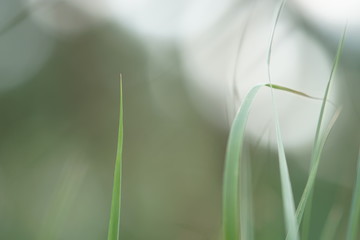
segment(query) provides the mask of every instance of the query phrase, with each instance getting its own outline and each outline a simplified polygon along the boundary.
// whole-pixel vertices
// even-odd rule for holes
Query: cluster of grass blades
[[[272,46],[276,28],[282,11],[287,1],[283,0],[278,9],[271,34],[267,63],[268,67],[268,77],[269,83],[265,83],[254,86],[244,98],[242,104],[235,117],[230,132],[226,152],[223,189],[223,234],[224,240],[237,240],[241,239],[254,240],[252,210],[250,162],[243,160],[244,135],[248,116],[251,109],[251,105],[261,87],[269,87],[271,92],[273,109],[275,120],[275,127],[279,159],[280,175],[284,209],[284,215],[288,240],[300,240],[298,230],[301,223],[302,226],[301,239],[306,240],[308,239],[311,216],[311,209],[314,187],[322,152],[331,130],[342,109],[337,109],[328,123],[324,126],[324,115],[329,93],[342,51],[346,30],[346,26],[339,42],[337,51],[329,79],[324,94],[320,111],[311,158],[310,170],[306,185],[295,212],[295,207],[291,185],[281,133],[276,104],[273,89],[284,91],[307,98],[317,99],[302,92],[272,83],[270,70]],[[120,106],[117,150],[114,173],[113,191],[108,232],[108,240],[118,240],[120,229],[121,189],[122,161],[123,131],[123,117],[122,80],[120,74]],[[360,213],[360,153],[359,153],[356,179],[346,234],[346,240],[358,240],[358,233]],[[337,227],[344,213],[335,207],[331,212],[321,235],[321,240],[333,239]],[[29,14],[29,9],[25,9],[12,19],[0,29],[0,37],[27,18]],[[33,6],[33,10],[46,5],[45,1]],[[246,171],[241,171],[244,167]]]
[[[247,118],[251,109],[251,104],[255,98],[258,91],[263,87],[268,87],[276,89],[279,89],[297,94],[295,90],[290,89],[274,84],[263,83],[255,86],[250,90],[243,100],[241,107],[236,115],[230,131],[226,152],[224,173],[223,196],[223,222],[224,240],[236,240],[240,239],[240,231],[239,227],[240,225],[239,221],[241,217],[240,214],[240,206],[239,195],[242,197],[241,201],[250,201],[245,199],[251,196],[244,196],[239,194],[240,163],[242,162],[243,145],[245,140],[244,135],[246,126]],[[241,225],[250,227],[252,224],[249,222],[246,223]],[[241,229],[244,231],[252,232],[252,229]],[[303,96],[303,93],[297,95]],[[295,209],[293,215],[295,218]]]
[[[244,160],[243,155],[244,135],[248,116],[251,109],[251,105],[259,89],[264,86],[269,87],[271,91],[272,101],[272,106],[275,119],[275,126],[279,161],[281,185],[283,201],[284,213],[287,235],[286,239],[291,240],[296,240],[300,239],[298,229],[301,223],[303,227],[302,232],[302,239],[307,240],[310,222],[310,216],[312,201],[312,195],[322,152],[327,139],[333,126],[341,111],[341,107],[336,110],[330,122],[324,127],[324,115],[329,93],[342,51],[346,32],[346,26],[339,42],[337,51],[329,79],[322,101],[316,132],[311,161],[310,171],[306,185],[299,204],[296,210],[293,197],[284,148],[281,135],[275,98],[273,93],[273,89],[285,91],[305,97],[314,98],[304,93],[278,85],[272,84],[270,70],[272,44],[277,23],[285,5],[286,1],[282,1],[278,10],[274,26],[271,33],[270,44],[268,54],[268,77],[269,83],[260,84],[253,87],[244,98],[241,106],[236,115],[231,128],[226,151],[223,188],[223,234],[224,240],[237,240],[241,239],[252,240],[253,236],[252,234],[245,236],[239,232],[252,232],[252,218],[249,218],[248,211],[242,202],[249,202],[250,196],[243,195],[245,192],[242,188],[246,188],[242,182],[243,178],[239,176],[250,169],[242,169]],[[360,174],[359,172],[352,207],[352,212],[347,235],[347,240],[355,240],[356,238],[360,208]],[[302,224],[304,213],[305,211],[307,217]],[[330,231],[326,230],[325,235]],[[246,221],[245,223],[238,221]]]

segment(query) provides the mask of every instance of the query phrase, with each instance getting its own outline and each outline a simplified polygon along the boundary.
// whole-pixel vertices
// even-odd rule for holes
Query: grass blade
[[[286,228],[288,233],[289,239],[297,240],[299,237],[297,229],[298,224],[297,223],[295,212],[295,206],[293,194],[291,184],[284,148],[281,135],[279,122],[278,118],[275,119],[276,129],[276,133],[278,149],[280,174],[282,190],[282,194]]]
[[[310,188],[310,193],[307,193],[309,197],[308,196],[309,201],[307,204],[306,203],[302,201],[304,199],[301,199],[297,210],[299,210],[300,212],[300,208],[303,207],[303,215],[305,214],[303,221],[302,230],[302,239],[308,239],[308,237],[310,229],[310,225],[311,215],[312,205],[313,191],[317,173],[317,170],[320,162],[321,154],[332,129],[342,110],[340,106],[334,113],[323,134],[323,136],[321,140],[319,140],[319,144],[317,152],[318,152],[318,155],[316,155],[316,159],[314,161],[315,163],[312,169],[313,169],[313,174],[311,174],[310,173],[308,181],[311,177],[311,181],[313,185],[311,190]],[[306,187],[305,188],[303,195],[305,193]],[[300,218],[299,223],[300,225],[301,220]],[[306,204],[304,206],[301,204]]]
[[[254,86],[245,97],[241,106],[234,119],[230,132],[227,145],[225,160],[223,195],[223,222],[224,240],[239,240],[240,234],[239,211],[240,210],[239,203],[239,158],[241,157],[243,150],[244,136],[247,119],[250,110],[251,104],[258,91],[264,84]]]
[[[121,186],[122,164],[122,159],[123,137],[123,106],[122,81],[122,77],[120,74],[120,107],[119,116],[118,137],[117,150],[115,168],[114,173],[114,177],[112,197],[109,225],[108,232],[108,240],[118,240],[119,238],[120,217],[121,197]]]
[[[328,83],[325,92],[320,112],[315,138],[313,151],[311,159],[311,164],[310,173],[306,185],[296,212],[297,219],[300,225],[305,209],[306,205],[308,201],[312,201],[312,191],[314,186],[318,168],[322,151],[331,129],[336,119],[339,114],[340,110],[338,110],[338,113],[335,113],[333,119],[329,124],[322,136],[320,136],[325,108],[330,88],[333,81],[333,77],[338,65],[339,60],[342,52],[346,31],[347,28],[345,27],[341,38],[339,42],[337,52]],[[309,224],[308,222],[303,224]]]
[[[240,189],[241,190],[240,197],[240,227],[241,231],[240,233],[241,239],[252,240],[254,239],[254,227],[253,204],[253,197],[252,199],[253,190],[251,164],[251,160],[249,150],[250,146],[246,145],[244,153],[243,161],[240,162],[242,171],[239,173],[243,176],[240,180],[241,184]]]
[[[269,48],[267,58],[268,72],[270,68],[271,67],[269,67],[271,63],[271,59],[273,43],[275,34],[275,32],[279,19],[283,9],[284,8],[287,1],[288,0],[282,0],[278,9],[277,13],[273,27],[270,38]],[[270,85],[271,83],[271,79],[269,79],[270,81]]]
[[[274,84],[266,84],[266,86],[271,87],[274,89],[285,91],[298,95],[309,98],[317,100],[322,100],[322,98],[314,97],[302,92],[289,88],[282,86],[281,86]]]
[[[359,227],[360,209],[360,151],[359,153],[357,167],[357,172],[355,186],[354,191],[351,208],[350,215],[350,217],[347,232],[347,236],[346,240],[354,240],[358,239],[357,236]]]
[[[279,162],[281,184],[283,205],[284,209],[284,213],[285,221],[288,237],[292,240],[299,240],[298,225],[295,213],[295,206],[291,183],[289,174],[288,169],[284,147],[281,134],[279,119],[278,114],[277,107],[273,90],[273,85],[272,85],[270,68],[271,60],[272,47],[276,28],[282,11],[286,3],[286,0],[282,0],[280,4],[277,13],[275,21],[272,32],[271,32],[269,48],[267,61],[268,77],[269,84],[271,87],[271,91],[272,105],[275,121],[276,136],[277,142]]]

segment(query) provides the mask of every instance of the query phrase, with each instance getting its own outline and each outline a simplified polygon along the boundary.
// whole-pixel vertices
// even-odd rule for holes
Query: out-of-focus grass
[[[69,161],[65,167],[62,176],[60,183],[57,186],[55,190],[54,188],[55,193],[52,200],[50,205],[47,210],[40,229],[38,232],[36,239],[39,240],[57,239],[59,237],[59,233],[63,230],[62,228],[66,220],[73,202],[83,184],[84,179],[87,172],[87,167],[82,164],[76,163]]]
[[[243,158],[239,161],[239,157],[243,151],[244,133],[247,117],[251,109],[250,105],[261,86],[267,86],[276,89],[285,91],[310,98],[315,98],[299,91],[270,83],[256,86],[251,90],[238,114],[241,112],[242,117],[237,116],[232,129],[230,135],[226,158],[225,178],[224,189],[224,203],[223,210],[225,239],[243,239],[250,240],[254,239],[254,227],[256,225],[252,217],[252,205],[254,201],[252,197],[251,174],[251,162]],[[344,38],[344,34],[341,41],[327,88],[325,92],[316,134],[312,162],[309,179],[303,196],[297,211],[299,224],[301,221],[303,213],[308,205],[311,205],[312,197],[312,190],[308,191],[306,189],[313,189],[321,153],[331,129],[340,112],[336,112],[333,118],[321,133],[322,120],[325,107],[325,103],[329,101],[327,97],[332,80],[340,55]],[[122,99],[120,105],[118,144],[114,174],[113,196],[112,201],[108,237],[109,240],[117,240],[119,235],[121,192],[121,161],[123,128]],[[283,187],[284,204],[290,204],[285,210],[286,218],[291,220],[284,221],[292,227],[291,235],[291,239],[296,239],[297,234],[294,228],[296,222],[293,219],[293,202],[290,181],[286,163],[284,148],[282,143],[279,124],[276,119],[277,136]],[[357,234],[360,200],[359,194],[360,162],[358,163],[358,171],[347,234],[348,240],[352,240],[356,239]],[[322,240],[327,240],[334,236],[336,232],[336,228],[339,223],[340,216],[331,212],[322,234]],[[63,219],[66,208],[59,204],[55,201],[53,212],[50,212],[48,218],[58,218]],[[8,26],[0,31],[0,36],[26,18],[26,14],[22,13],[12,20]],[[62,202],[67,197],[68,191],[75,192],[79,185],[75,184],[69,189],[60,187],[57,201]],[[56,222],[50,224],[45,226],[40,238],[45,239],[55,235],[56,228],[52,227]],[[69,178],[63,184],[69,186],[81,180],[81,174],[77,173],[76,178]],[[310,221],[306,220],[304,226],[309,225]],[[285,1],[283,1],[280,9],[284,8]],[[301,235],[304,237],[308,235],[306,232]],[[277,21],[281,11],[279,10],[277,17]],[[274,112],[276,112],[276,107],[274,103]],[[241,192],[238,198],[240,185]],[[268,54],[271,54],[271,46]],[[241,179],[238,185],[239,178]]]
[[[330,240],[335,239],[336,233],[338,230],[340,223],[341,220],[344,214],[343,215],[343,211],[340,206],[334,205],[336,206],[333,206],[329,213],[327,218],[323,229],[320,238],[320,240]]]
[[[348,225],[347,233],[347,237],[346,240],[354,240],[358,239],[357,237],[359,230],[359,225],[360,219],[359,221],[360,215],[360,151],[359,153],[357,166],[357,170],[356,181],[354,187],[354,191],[353,196],[352,203],[350,211],[350,217]]]

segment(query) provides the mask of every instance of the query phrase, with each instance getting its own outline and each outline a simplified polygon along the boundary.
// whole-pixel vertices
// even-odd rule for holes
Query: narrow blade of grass
[[[281,181],[282,195],[285,218],[285,222],[289,238],[293,240],[299,239],[297,228],[298,224],[297,223],[295,212],[295,205],[290,178],[283,144],[281,135],[279,122],[278,118],[275,119],[276,125],[276,133],[278,149],[279,160],[280,176]]]
[[[333,81],[333,77],[337,68],[342,51],[347,27],[345,27],[341,38],[339,42],[337,52],[330,76],[324,95],[318,121],[313,150],[312,154],[311,161],[310,173],[303,193],[301,198],[296,212],[298,222],[300,225],[305,209],[306,205],[308,201],[312,201],[312,190],[314,186],[318,168],[322,151],[331,129],[334,123],[340,112],[340,109],[334,115],[333,120],[330,122],[322,135],[320,135],[321,133],[322,126],[325,109],[326,104],[329,92],[331,86]],[[308,222],[303,224],[309,224]]]
[[[108,232],[108,240],[118,240],[119,238],[120,219],[121,197],[121,189],[122,167],[122,159],[123,137],[123,97],[122,90],[122,77],[120,74],[120,107],[119,116],[118,137],[117,150],[115,166],[113,187],[111,208]]]
[[[347,232],[347,236],[346,240],[355,240],[360,238],[357,238],[359,228],[360,214],[360,150],[359,152],[357,167],[357,172],[355,185],[352,202],[350,213],[350,217]]]
[[[273,43],[275,34],[275,32],[279,19],[284,7],[285,7],[287,0],[282,0],[280,3],[279,8],[278,8],[274,24],[273,23],[273,28],[271,32],[269,47],[268,51],[267,60],[268,70],[271,63],[271,59]],[[270,83],[271,85],[271,81],[270,79]]]
[[[281,86],[274,84],[266,84],[266,86],[271,87],[274,89],[285,91],[291,93],[305,97],[317,100],[322,100],[322,98],[314,97],[302,92],[289,88],[282,86]]]
[[[340,114],[342,110],[342,108],[338,108],[332,117],[324,132],[323,137],[322,137],[320,142],[319,143],[319,154],[316,161],[314,165],[311,169],[304,191],[301,198],[297,209],[296,210],[296,215],[298,222],[298,224],[300,224],[305,211],[305,207],[310,205],[311,207],[312,203],[311,200],[306,206],[308,200],[312,198],[312,190],[314,186],[318,168],[322,151],[334,125]],[[307,231],[310,228],[307,226],[305,226],[305,231]],[[310,219],[310,215],[308,215],[308,217],[307,221],[311,220]],[[302,237],[304,239],[308,239],[303,236]],[[310,207],[307,209],[310,211]],[[309,222],[308,222],[304,224],[309,224]],[[289,239],[289,236],[286,238]]]
[[[312,176],[311,174],[311,181],[315,184],[316,177],[316,173],[319,165],[322,151],[329,136],[332,129],[342,110],[342,107],[339,107],[335,112],[332,117],[325,130],[324,131],[323,136],[320,142],[317,158],[315,161],[314,168],[314,172]],[[309,236],[312,205],[312,199],[313,197],[314,185],[310,191],[308,199],[310,199],[308,203],[304,206],[303,215],[305,215],[303,221],[304,221],[302,227],[302,239],[307,240]],[[303,203],[301,198],[298,208],[300,208],[301,204]],[[299,225],[301,221],[301,219],[300,218]]]
[[[272,105],[275,122],[276,135],[279,161],[280,175],[282,194],[285,222],[288,236],[292,240],[299,240],[298,225],[295,213],[295,205],[289,173],[286,158],[284,147],[282,139],[280,126],[277,108],[275,97],[273,91],[273,87],[271,79],[271,74],[270,70],[271,60],[272,47],[276,28],[282,11],[286,3],[286,0],[282,0],[280,4],[277,13],[271,34],[267,61],[268,77],[269,84],[271,87],[271,91]]]

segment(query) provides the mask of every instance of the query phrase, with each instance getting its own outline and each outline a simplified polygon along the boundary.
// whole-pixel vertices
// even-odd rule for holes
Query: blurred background
[[[124,121],[123,195],[120,239],[137,240],[203,240],[219,239],[221,227],[221,193],[226,140],[232,120],[246,93],[255,84],[267,81],[266,59],[278,1],[242,0],[200,0],[196,1],[132,0],[0,0],[0,239],[14,240],[85,239],[106,239],[110,205],[116,148],[119,101],[119,73],[123,75]],[[343,110],[330,136],[320,167],[315,193],[314,211],[310,239],[318,239],[325,222],[330,219],[341,223],[337,235],[340,240],[345,229],[354,179],[359,139],[360,98],[359,94],[360,58],[360,5],[357,1],[289,0],[282,14],[275,33],[271,70],[274,82],[322,98],[329,77],[338,42],[347,18],[349,23],[343,55],[330,96],[333,105],[328,104],[327,113],[328,119],[338,106],[343,106]],[[253,191],[256,239],[277,239],[285,237],[280,189],[269,89],[263,89],[256,99],[249,118],[247,136],[253,171]],[[312,145],[321,101],[303,98],[282,92],[275,92],[296,202],[300,199],[307,176]]]

